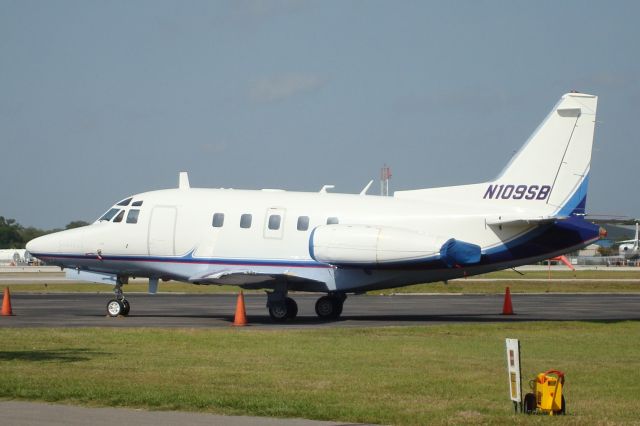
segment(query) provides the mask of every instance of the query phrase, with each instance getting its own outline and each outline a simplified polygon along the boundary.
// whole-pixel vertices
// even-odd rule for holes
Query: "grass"
[[[415,285],[372,292],[378,294],[427,293],[470,293],[493,294],[504,293],[505,287],[509,286],[512,293],[566,293],[607,292],[628,293],[640,291],[640,268],[638,271],[607,269],[601,270],[567,271],[552,270],[549,280],[549,271],[526,271],[523,276],[512,270],[504,270],[451,281],[446,284],[442,282]],[[639,281],[615,281],[617,280],[639,280]],[[487,281],[485,280],[498,279],[495,281]],[[598,280],[596,281],[581,281],[583,280]]]
[[[640,322],[599,323],[547,322],[388,328],[338,328],[291,330],[225,329],[220,330],[70,329],[0,329],[0,372],[0,397],[100,406],[120,406],[313,419],[405,425],[434,424],[540,424],[550,422],[568,424],[632,424],[640,418],[638,402]],[[537,373],[554,367],[566,372],[566,394],[568,415],[560,420],[539,416],[514,415],[508,396],[504,337],[521,338],[524,378],[531,378]]]
[[[573,282],[547,280],[533,281],[513,280],[481,282],[469,280],[452,281],[447,284],[441,282],[426,284],[421,284],[379,291],[372,291],[371,294],[396,294],[419,293],[449,293],[472,294],[501,294],[505,292],[505,287],[510,287],[511,293],[634,293],[640,291],[640,282],[614,282],[605,280],[594,282],[577,281]]]
[[[564,269],[551,271],[551,279],[605,279],[609,278],[620,279],[640,279],[640,267],[636,270],[617,270],[613,268],[603,268],[596,270],[580,270],[572,271]],[[519,273],[510,269],[508,270],[503,270],[480,275],[468,278],[497,278],[504,279],[508,278],[517,279],[542,279],[547,280],[549,277],[549,271],[545,270],[526,270]]]

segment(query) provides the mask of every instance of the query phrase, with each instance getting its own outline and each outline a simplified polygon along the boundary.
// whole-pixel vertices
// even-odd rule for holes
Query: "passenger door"
[[[148,249],[149,255],[156,256],[170,256],[175,255],[175,231],[177,214],[177,210],[175,206],[155,206],[152,211],[149,225],[148,240]]]

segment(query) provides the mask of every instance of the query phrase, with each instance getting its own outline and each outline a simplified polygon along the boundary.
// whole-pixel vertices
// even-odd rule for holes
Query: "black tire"
[[[537,404],[535,395],[532,393],[528,393],[525,395],[523,407],[524,413],[529,414],[533,414],[537,408]]]
[[[339,298],[335,297],[327,296],[323,296],[317,300],[315,307],[316,314],[320,319],[327,320],[333,320],[337,319],[340,315],[342,311],[342,302]]]
[[[125,299],[121,300],[121,302],[123,306],[123,309],[121,315],[126,316],[129,314],[130,310],[130,303]]]
[[[122,315],[124,308],[123,304],[119,301],[115,299],[111,299],[107,304],[107,314],[112,317],[116,317],[120,315]]]
[[[285,300],[285,304],[287,312],[287,319],[291,319],[291,320],[295,319],[298,313],[298,308],[297,304],[294,299],[287,297]]]
[[[285,322],[288,318],[288,311],[286,302],[284,303],[275,303],[269,306],[268,311],[269,309],[269,314],[273,321],[278,322]]]

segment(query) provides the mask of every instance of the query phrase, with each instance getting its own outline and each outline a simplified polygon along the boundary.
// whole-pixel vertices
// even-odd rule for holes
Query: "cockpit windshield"
[[[126,217],[126,223],[131,224],[137,224],[140,214],[140,208],[143,204],[143,200],[139,199],[136,199],[132,196],[118,202],[109,210],[100,217],[96,222],[105,222],[122,223],[124,218]]]
[[[100,218],[98,221],[109,221],[121,210],[117,208],[112,208],[101,217]]]

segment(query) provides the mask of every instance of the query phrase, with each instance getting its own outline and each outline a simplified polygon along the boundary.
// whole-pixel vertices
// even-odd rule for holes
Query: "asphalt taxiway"
[[[516,294],[512,295],[515,315],[502,316],[503,295],[461,295],[453,294],[376,296],[370,295],[350,296],[345,303],[341,320],[331,322],[321,321],[315,316],[314,305],[319,295],[305,294],[289,294],[298,302],[299,312],[297,319],[281,324],[274,324],[268,315],[266,308],[266,296],[262,294],[245,294],[245,303],[249,325],[253,327],[345,327],[423,325],[450,323],[475,323],[517,321],[611,321],[640,320],[640,294]],[[0,327],[157,327],[174,328],[178,327],[197,328],[229,327],[233,319],[237,296],[229,294],[126,294],[131,306],[130,316],[113,318],[106,316],[106,304],[110,297],[104,294],[67,293],[63,294],[33,294],[14,292],[12,296],[13,317],[0,317]]]
[[[0,408],[3,424],[15,426],[32,426],[45,424],[51,426],[110,426],[116,424],[134,424],[138,426],[171,426],[175,425],[192,426],[218,425],[233,426],[367,426],[360,424],[347,424],[335,422],[298,419],[288,419],[242,416],[227,416],[202,413],[167,411],[151,411],[135,409],[117,408],[99,408],[77,407],[67,405],[17,401],[0,401]]]

